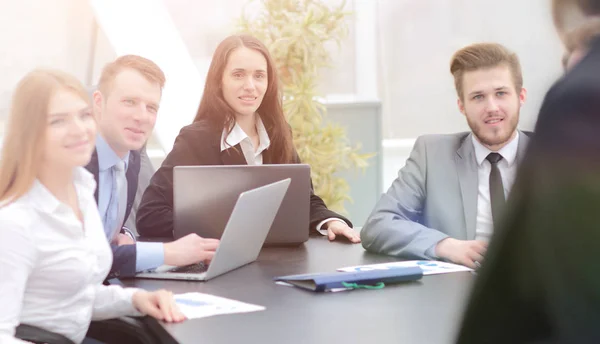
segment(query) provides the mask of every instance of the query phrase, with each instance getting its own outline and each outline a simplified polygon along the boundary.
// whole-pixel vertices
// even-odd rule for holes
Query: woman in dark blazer
[[[600,248],[600,35],[588,36],[584,34],[585,39],[568,48],[567,66],[571,69],[547,93],[539,114],[535,135],[532,139],[507,204],[507,211],[492,239],[476,281],[458,339],[459,343],[600,343],[600,264],[598,258]],[[562,40],[568,42],[573,35],[581,35],[583,31],[600,33],[600,0],[554,0],[555,22]],[[579,56],[572,55],[579,50]]]
[[[153,176],[143,196],[137,215],[137,230],[143,236],[173,237],[173,167],[185,165],[246,165],[301,163],[293,145],[291,131],[284,117],[278,83],[277,71],[266,47],[255,37],[244,35],[235,35],[227,38],[217,47],[210,66],[202,99],[194,122],[181,130],[172,149],[157,172]],[[351,228],[352,224],[348,219],[327,209],[322,199],[313,193],[311,188],[310,210],[310,230],[318,230],[332,240],[341,235],[355,243],[360,242],[359,236]]]

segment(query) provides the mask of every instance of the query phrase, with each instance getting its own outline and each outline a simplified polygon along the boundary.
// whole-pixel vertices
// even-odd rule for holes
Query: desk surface
[[[290,248],[266,248],[261,252],[258,261],[206,282],[169,281],[161,280],[124,280],[123,284],[151,290],[163,288],[171,290],[175,293],[202,292],[264,306],[267,310],[243,314],[223,315],[191,320],[178,324],[162,324],[167,332],[181,343],[230,343],[237,342],[260,343],[432,343],[453,343],[474,276],[470,273],[456,273],[423,277],[422,281],[388,286],[380,290],[357,290],[335,293],[316,293],[274,284],[273,276],[313,272],[331,272],[340,267],[355,265],[380,263],[394,260],[394,258],[366,253],[362,246],[339,242],[329,242],[323,237],[312,238],[302,246]]]

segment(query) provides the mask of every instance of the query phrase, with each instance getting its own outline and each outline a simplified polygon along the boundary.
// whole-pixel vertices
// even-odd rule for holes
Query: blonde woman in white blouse
[[[36,70],[24,77],[16,88],[0,162],[0,306],[0,343],[20,343],[14,336],[15,329],[20,323],[36,326],[65,336],[78,343],[84,339],[91,320],[100,320],[122,316],[147,314],[161,320],[177,322],[184,319],[173,300],[172,294],[166,291],[148,292],[137,289],[101,285],[111,266],[112,254],[105,238],[101,221],[94,198],[95,182],[93,176],[83,168],[89,161],[94,148],[96,124],[91,111],[88,95],[80,82],[70,75],[55,70]]]

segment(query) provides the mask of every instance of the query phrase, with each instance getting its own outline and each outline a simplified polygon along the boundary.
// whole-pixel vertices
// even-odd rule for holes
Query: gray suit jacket
[[[474,240],[476,231],[477,202],[478,192],[478,174],[475,154],[470,131],[454,134],[421,136],[417,139],[405,166],[399,172],[398,177],[378,202],[361,231],[362,246],[369,251],[413,259],[436,259],[434,251],[436,244],[447,236],[462,240]],[[517,156],[517,163],[522,159],[529,139],[525,133],[520,132]]]

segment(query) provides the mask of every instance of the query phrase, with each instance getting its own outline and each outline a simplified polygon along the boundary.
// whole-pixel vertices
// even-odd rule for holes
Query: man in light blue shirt
[[[113,250],[113,264],[109,278],[114,277],[132,276],[137,272],[155,268],[163,264],[181,266],[211,260],[219,240],[205,239],[193,234],[170,243],[135,242],[135,236],[123,226],[131,211],[137,188],[140,169],[140,151],[146,142],[154,127],[165,80],[165,76],[158,66],[151,61],[139,56],[126,55],[107,65],[103,70],[97,90],[93,93],[93,105],[98,124],[98,133],[95,151],[90,162],[86,168],[95,176],[97,183],[96,197],[105,232]]]
[[[127,195],[130,188],[133,195],[126,197],[132,201],[137,188],[139,171],[139,163],[140,159],[138,151],[128,152],[122,160],[117,155],[106,142],[101,135],[98,135],[96,141],[96,149],[98,165],[98,187],[98,206],[99,210],[107,237],[118,244],[121,243],[134,243],[135,235],[127,230],[123,225],[130,213],[131,209],[130,201],[126,203],[126,211],[122,213],[122,219],[119,215],[119,209],[118,205],[111,207],[116,202],[111,203],[111,196],[116,194],[117,187],[115,182],[115,166],[120,163],[124,165],[124,171],[130,172],[126,178],[127,182]],[[138,242],[134,244],[136,249],[135,260],[135,271],[142,271],[158,267],[164,263],[164,251],[162,243],[150,242]],[[130,160],[132,161],[132,165],[136,164],[136,168],[128,169]],[[124,234],[129,236],[130,240],[126,237],[123,237]]]

